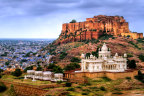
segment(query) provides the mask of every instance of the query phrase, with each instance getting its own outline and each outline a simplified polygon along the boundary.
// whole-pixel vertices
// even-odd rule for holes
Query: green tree
[[[48,69],[51,69],[53,71],[51,72],[58,73],[63,73],[63,69],[59,66],[55,65],[54,63],[50,63],[48,67]]]
[[[63,52],[61,52],[59,59],[64,59],[67,55],[67,53]]]
[[[127,65],[128,63],[128,67],[132,69],[136,69],[136,64],[135,60],[130,60],[132,61],[128,60]]]
[[[144,55],[142,53],[140,56],[139,54],[139,58],[143,63],[144,61]]]
[[[3,69],[0,69],[0,73],[4,72],[3,71]]]
[[[15,69],[15,70],[13,73],[12,71],[12,75],[18,77],[22,75],[22,73],[21,69]]]
[[[52,71],[52,72],[57,73],[63,73],[63,69],[59,66],[55,66]]]
[[[96,51],[92,51],[92,55],[96,57],[98,57],[98,49],[99,49],[98,47]]]
[[[90,53],[86,53],[86,57],[90,57]]]
[[[76,23],[76,20],[74,19],[69,23]]]
[[[127,35],[128,39],[130,36],[131,35]]]
[[[0,82],[0,92],[2,92],[6,90],[7,89],[5,85],[3,84],[5,83]]]
[[[42,71],[43,70],[41,66],[39,64],[36,70],[37,71]]]
[[[30,67],[26,67],[24,70],[24,72],[27,72],[27,70],[33,70],[33,66],[28,66]]]
[[[79,64],[74,62],[75,63],[71,63],[64,67],[64,70],[68,71],[78,69],[76,68],[80,68],[80,65]]]
[[[48,69],[52,69],[57,66],[53,63],[51,63],[48,65]]]
[[[10,63],[10,61],[7,61],[6,63],[5,61],[5,65],[7,65],[7,67]]]

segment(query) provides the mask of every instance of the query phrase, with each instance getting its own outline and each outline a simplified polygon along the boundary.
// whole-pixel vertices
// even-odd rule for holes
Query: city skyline
[[[129,24],[130,30],[136,32],[140,33],[144,33],[144,27],[143,29],[144,22],[143,15],[144,5],[144,1],[142,0],[114,0],[116,1],[110,0],[88,0],[90,1],[84,0],[1,0],[0,3],[0,38],[56,38],[60,35],[62,27],[62,24],[65,23],[69,22],[73,19],[75,19],[79,22],[85,21],[86,18],[90,18],[97,15],[114,15],[124,16],[124,17]]]

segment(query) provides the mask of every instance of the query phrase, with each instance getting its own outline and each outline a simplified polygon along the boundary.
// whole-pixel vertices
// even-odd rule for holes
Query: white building
[[[45,72],[41,71],[29,70],[27,70],[27,75],[25,75],[25,79],[30,78],[34,79],[32,80],[34,81],[38,80],[42,80],[46,81],[44,80],[48,81],[47,80],[56,82],[57,81],[64,81],[63,78],[63,74],[61,73],[57,73],[53,74],[55,73],[48,71],[43,71]]]
[[[101,49],[99,47],[98,58],[92,55],[89,56],[91,57],[86,58],[85,54],[82,54],[81,57],[82,61],[81,62],[81,71],[84,72],[99,72],[103,71],[112,72],[124,72],[127,68],[127,58],[126,60],[127,54],[124,54],[124,56],[118,56],[117,52],[115,55],[116,56],[111,56],[111,51],[109,47],[108,49],[105,43],[104,43]]]

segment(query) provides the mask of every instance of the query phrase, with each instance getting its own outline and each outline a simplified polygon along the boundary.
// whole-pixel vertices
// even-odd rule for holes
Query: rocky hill
[[[76,22],[74,19],[72,22],[63,24],[62,27],[62,31],[59,37],[56,42],[56,44],[60,44],[70,42],[82,41],[87,40],[97,39],[101,36],[105,34],[110,34],[116,36],[128,36],[134,39],[141,38],[143,38],[143,34],[141,33],[134,33],[130,32],[128,22],[127,23],[123,16],[113,16],[97,15],[99,16],[95,16],[92,18],[87,18],[86,21],[82,22]]]
[[[104,42],[106,43],[108,47],[112,50],[112,55],[115,55],[113,54],[118,53],[120,55],[124,55],[122,54],[127,53],[128,55],[128,59],[132,60],[132,59],[136,60],[138,66],[144,66],[144,39],[140,39],[134,40],[130,38],[126,37],[114,37],[111,35],[103,35],[105,36],[101,36],[99,39],[95,40],[86,40],[82,42],[72,42],[64,44],[57,45],[56,46],[54,41],[53,44],[51,44],[44,49],[45,50],[50,53],[56,55],[50,60],[57,62],[57,64],[63,67],[71,62],[72,61],[70,61],[72,57],[76,57],[80,58],[81,54],[84,53],[89,53],[96,52],[98,48],[102,46]]]

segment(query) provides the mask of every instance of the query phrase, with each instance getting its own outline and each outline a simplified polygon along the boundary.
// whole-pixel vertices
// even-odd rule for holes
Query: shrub
[[[76,86],[76,88],[83,88],[80,86]]]
[[[120,95],[124,93],[121,92],[115,92],[111,94],[115,94]]]
[[[68,89],[65,90],[67,91],[74,91],[76,89],[72,88],[68,88]]]
[[[132,42],[134,41],[131,41],[127,42],[133,45],[133,46],[139,49],[142,49],[140,48],[134,43]]]
[[[8,91],[9,96],[17,96],[15,90],[14,91],[14,86],[12,84],[10,88]]]
[[[76,57],[72,57],[71,62],[76,62],[80,63],[81,60],[80,59]]]
[[[82,93],[82,95],[88,95],[88,93]]]
[[[5,83],[0,82],[0,92],[2,92],[6,90],[7,89],[5,85],[3,84]]]
[[[97,87],[88,87],[91,89],[97,89]]]
[[[70,20],[70,23],[76,23],[76,20],[74,18],[71,22]]]
[[[93,39],[92,38],[91,43],[94,43],[96,44],[101,41]]]
[[[111,79],[107,77],[102,77],[103,80],[107,82],[107,81],[111,81]]]
[[[106,88],[102,86],[101,85],[100,90],[105,91],[106,91]]]
[[[108,40],[110,38],[114,39],[116,38],[112,36],[114,35],[104,34],[100,36],[99,39],[102,40]]]
[[[126,77],[126,78],[128,81],[131,80],[131,77]]]
[[[61,81],[57,81],[57,84],[61,84],[63,82]]]
[[[144,55],[142,53],[140,56],[139,54],[139,58],[143,63],[144,61]]]
[[[142,73],[139,69],[138,74],[139,75],[135,76],[135,80],[136,79],[142,82],[143,84],[144,82],[144,74],[142,74]]]
[[[67,53],[63,52],[61,52],[59,59],[61,59],[61,60],[65,58],[67,55]]]
[[[122,91],[118,88],[113,89],[116,91]]]
[[[129,53],[128,52],[127,57],[133,57],[133,55]]]
[[[71,87],[72,83],[70,82],[66,82],[66,87]]]
[[[22,73],[21,69],[15,69],[15,70],[13,73],[12,71],[12,75],[18,77],[22,75]]]

